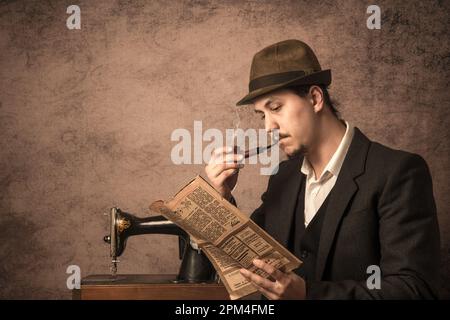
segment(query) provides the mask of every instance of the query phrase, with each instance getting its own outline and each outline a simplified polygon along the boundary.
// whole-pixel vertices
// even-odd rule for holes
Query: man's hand
[[[279,270],[259,259],[255,259],[253,263],[256,267],[261,269],[270,275],[275,281],[273,281],[264,278],[246,269],[241,269],[240,271],[243,276],[249,281],[263,294],[269,299],[274,300],[286,299],[299,300],[305,299],[306,291],[305,281],[293,272],[285,273]]]
[[[229,147],[224,147],[214,150],[211,159],[205,168],[205,172],[213,187],[225,198],[229,200],[231,196],[231,191],[237,183],[238,173],[239,169],[245,166],[239,162],[243,159],[243,155],[232,153],[233,148]]]

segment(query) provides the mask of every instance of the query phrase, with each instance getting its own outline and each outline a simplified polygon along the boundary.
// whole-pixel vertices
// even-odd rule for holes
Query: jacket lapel
[[[317,256],[315,278],[321,281],[330,249],[333,243],[338,226],[349,203],[359,188],[354,179],[363,173],[370,141],[364,136],[358,128],[355,128],[355,133],[335,185],[330,193],[330,197],[323,223]]]
[[[287,248],[292,226],[296,203],[298,198],[300,185],[304,176],[300,170],[300,165],[302,162],[303,157],[294,159],[290,160],[287,165],[290,167],[283,171],[283,176],[279,177],[278,182],[272,187],[281,190],[290,190],[286,192],[275,192],[280,197],[274,201],[270,201],[271,206],[267,211],[271,213],[266,216],[265,229],[281,244]]]

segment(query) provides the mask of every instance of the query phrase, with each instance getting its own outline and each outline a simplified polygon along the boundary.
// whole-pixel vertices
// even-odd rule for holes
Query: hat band
[[[286,72],[267,75],[265,76],[259,77],[250,81],[249,86],[249,91],[251,92],[258,89],[294,80],[297,78],[305,76],[305,71],[289,71],[291,72]]]

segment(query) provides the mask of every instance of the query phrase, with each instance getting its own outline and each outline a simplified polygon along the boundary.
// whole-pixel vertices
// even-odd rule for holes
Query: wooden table
[[[229,300],[229,296],[223,284],[211,283],[190,284],[190,283],[175,283],[176,275],[118,275],[114,278],[110,275],[91,275],[82,279],[80,289],[73,291],[73,299],[90,300]]]

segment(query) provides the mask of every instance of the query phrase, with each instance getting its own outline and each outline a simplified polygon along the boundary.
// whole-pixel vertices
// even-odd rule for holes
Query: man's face
[[[290,90],[286,89],[282,89],[268,94],[258,98],[254,103],[255,112],[263,119],[266,131],[270,132],[278,128],[280,138],[279,147],[289,156],[293,156],[299,153],[304,153],[312,147],[316,130],[317,116],[314,110],[313,104],[309,95],[303,98],[298,96]]]

